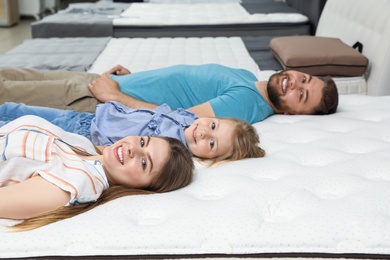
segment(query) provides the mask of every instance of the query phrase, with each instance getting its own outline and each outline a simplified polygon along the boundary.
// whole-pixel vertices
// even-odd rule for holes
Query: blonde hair
[[[191,183],[194,169],[194,164],[191,154],[181,141],[173,138],[163,137],[155,137],[166,140],[170,146],[170,152],[168,155],[168,159],[160,173],[156,177],[146,189],[132,189],[122,186],[117,185],[111,186],[101,194],[97,201],[70,206],[64,206],[49,212],[25,220],[11,227],[15,231],[25,231],[30,230],[68,218],[75,216],[88,211],[98,206],[106,203],[110,201],[124,196],[135,195],[142,195],[172,191],[183,187]]]
[[[233,161],[240,160],[246,158],[257,158],[265,156],[265,151],[259,146],[260,140],[258,134],[256,130],[252,125],[245,121],[239,119],[233,118],[221,118],[221,120],[227,120],[234,124],[235,128],[233,134],[233,143],[232,152],[229,154],[225,154],[215,158],[209,160],[210,164],[208,165],[211,166],[224,161]]]

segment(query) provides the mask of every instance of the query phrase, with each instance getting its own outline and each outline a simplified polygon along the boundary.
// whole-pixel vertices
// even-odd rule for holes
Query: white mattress
[[[361,94],[366,95],[368,92],[368,84],[365,76],[361,75],[363,76],[349,77],[333,77],[334,80],[338,89],[339,94]]]
[[[265,23],[299,23],[308,21],[307,17],[298,13],[292,13],[250,14],[238,3],[208,3],[188,4],[166,3],[162,4],[154,3],[133,3],[117,18],[113,19],[113,26],[124,26],[128,25],[141,26],[147,25],[151,26],[160,25],[204,25],[227,24]]]
[[[297,116],[275,115],[255,125],[261,137],[261,145],[267,152],[266,158],[250,159],[225,164],[212,168],[199,168],[192,184],[178,191],[157,195],[125,197],[109,203],[79,216],[32,231],[20,233],[8,233],[5,228],[0,228],[0,258],[62,255],[66,256],[107,255],[184,255],[215,254],[240,255],[268,253],[303,253],[354,254],[380,254],[390,258],[390,97],[374,97],[362,95],[341,95],[338,113],[328,116]]]
[[[254,75],[258,76],[260,71],[257,65],[248,52],[241,38],[239,37],[212,37],[168,38],[112,38],[103,51],[93,64],[89,71],[100,74],[118,64],[120,64],[134,72],[143,71],[181,64],[197,65],[211,63],[216,63],[235,68],[242,68],[251,71]]]

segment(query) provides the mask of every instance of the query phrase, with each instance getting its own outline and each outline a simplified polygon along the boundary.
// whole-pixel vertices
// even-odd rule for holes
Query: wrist
[[[114,101],[116,101],[127,106],[130,106],[131,104],[131,96],[129,96],[123,93],[124,92],[118,92],[116,96],[116,100]]]

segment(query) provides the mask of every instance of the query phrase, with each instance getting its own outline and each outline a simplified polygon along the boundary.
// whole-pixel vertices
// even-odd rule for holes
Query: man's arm
[[[108,76],[107,74],[103,74],[101,77],[95,80],[88,85],[89,89],[96,98],[102,102],[112,101],[116,101],[128,107],[136,109],[141,108],[155,109],[159,104],[155,104],[142,101],[124,93],[120,91],[119,84]],[[209,101],[201,104],[186,109],[192,112],[200,117],[215,117],[215,113]]]
[[[199,105],[195,106],[192,107],[187,109],[188,110],[195,114],[199,117],[215,117],[215,114],[213,109],[210,103],[211,102],[206,102]]]
[[[116,101],[131,108],[137,109],[138,108],[144,108],[153,109],[157,107],[157,105],[139,100],[120,91],[119,84],[115,81],[113,79],[109,78],[107,74],[103,74],[101,77],[91,82],[88,86],[91,92],[99,101],[103,102],[112,101]]]

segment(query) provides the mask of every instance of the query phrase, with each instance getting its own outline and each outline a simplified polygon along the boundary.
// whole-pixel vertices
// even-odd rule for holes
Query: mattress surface
[[[133,72],[143,71],[181,64],[196,65],[211,63],[215,63],[235,68],[247,69],[257,76],[259,73],[259,68],[248,52],[241,38],[239,37],[212,37],[166,38],[114,38],[113,37],[88,71],[100,74],[119,64],[129,69]]]
[[[388,203],[390,195],[390,97],[379,97],[352,95],[341,95],[338,113],[328,116],[298,116],[276,115],[254,125],[260,134],[262,147],[267,151],[266,157],[223,164],[212,168],[199,167],[192,184],[180,190],[164,194],[126,197],[111,202],[79,216],[32,231],[20,233],[10,233],[4,228],[0,228],[0,254],[1,258],[63,255],[68,256],[105,255],[115,256],[124,255],[161,255],[201,255],[214,254],[241,255],[270,253],[276,256],[281,253],[358,254],[369,259],[372,254],[390,257],[390,208]]]
[[[261,23],[300,23],[309,21],[307,17],[298,13],[275,13],[265,14],[261,13],[249,14],[239,3],[226,3],[222,4],[214,3],[184,4],[167,3],[165,4],[143,3],[133,3],[122,13],[119,18],[115,18],[113,21],[114,26],[127,25],[158,25],[204,25],[227,24],[243,24],[248,23],[252,24]]]

